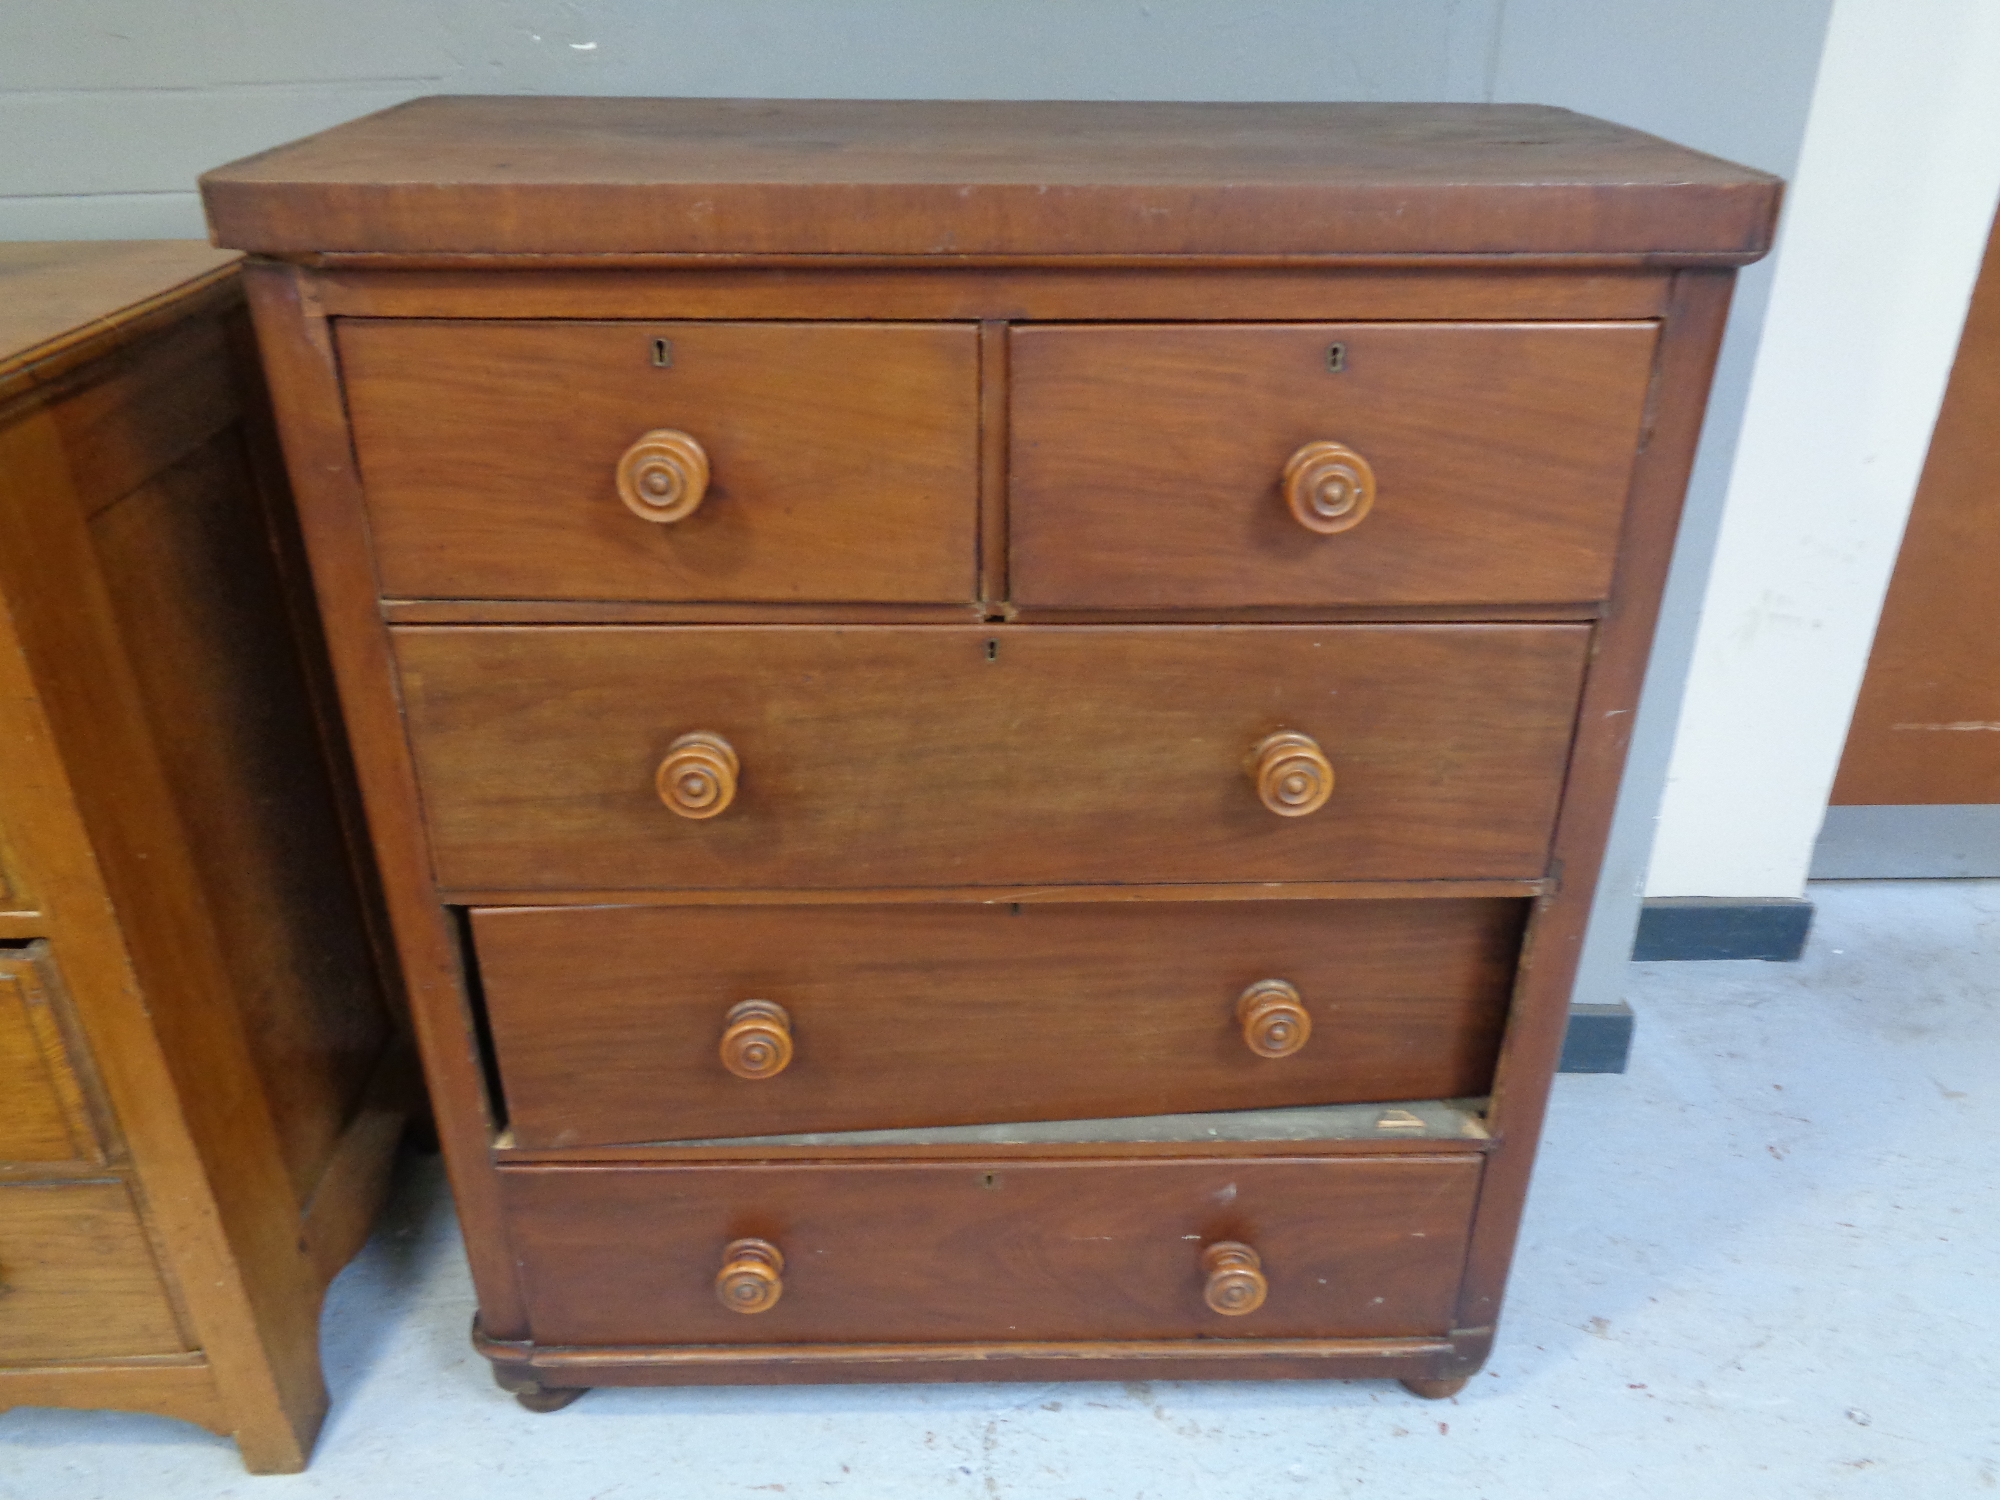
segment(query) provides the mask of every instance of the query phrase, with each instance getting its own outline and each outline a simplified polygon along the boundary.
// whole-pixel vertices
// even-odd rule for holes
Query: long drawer
[[[1003,1340],[1431,1336],[1449,1332],[1480,1169],[1477,1156],[1294,1159],[633,1167],[516,1167],[501,1170],[504,1206],[537,1344],[583,1346],[934,1340]],[[1216,1271],[1203,1257],[1217,1242],[1248,1246],[1266,1287],[1262,1305],[1244,1314],[1220,1314],[1208,1304]],[[722,1294],[749,1289],[763,1310],[747,1313],[723,1305]],[[746,1239],[778,1252],[743,1254]]]
[[[1526,902],[1429,900],[911,906],[543,908],[475,910],[472,928],[515,1142],[528,1149],[708,1137],[1172,1113],[1487,1093]]]
[[[1185,627],[399,627],[394,641],[438,878],[448,890],[521,891],[1541,877],[1561,786],[1590,633],[1580,625]]]

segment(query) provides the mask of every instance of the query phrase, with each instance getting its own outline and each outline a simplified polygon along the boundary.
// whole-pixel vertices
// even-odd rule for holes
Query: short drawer
[[[621,907],[476,910],[471,923],[514,1139],[522,1148],[546,1148],[693,1138],[1169,1113],[1486,1094],[1522,930],[1525,902],[1430,900],[797,907]]]
[[[121,1181],[63,1183],[22,1182],[0,1185],[0,1366],[62,1360],[178,1353],[186,1348],[133,1205]]]
[[[391,597],[462,599],[951,602],[973,598],[978,465],[976,332],[958,325],[694,324],[353,320],[339,325],[341,363],[383,590]],[[692,468],[706,468],[705,492],[692,513],[671,517]],[[665,431],[692,441],[698,460],[685,449],[638,448],[648,434]],[[620,490],[621,464],[639,499],[630,505]]]
[[[53,961],[46,942],[0,947],[0,1102],[0,1162],[41,1163],[100,1162],[105,1158],[55,1008]]]
[[[759,1165],[744,1167],[520,1167],[501,1170],[503,1201],[537,1343],[582,1346],[936,1340],[1000,1341],[1441,1335],[1451,1329],[1480,1160],[1467,1156],[1124,1162]],[[1212,1311],[1204,1252],[1219,1242],[1249,1246],[1266,1289],[1261,1306],[1239,1315]],[[750,1314],[723,1306],[718,1288],[769,1293],[769,1277],[725,1253],[744,1239],[776,1249],[777,1300]]]
[[[438,877],[454,892],[716,887],[770,888],[1442,878],[1542,877],[1590,634],[1587,626],[1548,626],[1117,627],[398,628],[394,641]]]
[[[1182,607],[1548,603],[1606,598],[1649,384],[1656,324],[1397,324],[1245,326],[1086,326],[1019,328],[1010,335],[1012,596],[1024,606]]]

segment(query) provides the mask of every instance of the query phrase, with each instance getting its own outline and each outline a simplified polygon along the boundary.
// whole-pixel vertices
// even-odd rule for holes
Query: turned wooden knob
[[[680,736],[670,744],[656,774],[656,789],[663,803],[676,814],[693,819],[706,819],[720,814],[731,804],[736,792],[740,765],[737,754],[727,740],[715,733],[699,731]]]
[[[754,1314],[767,1311],[777,1303],[783,1291],[782,1275],[784,1256],[775,1245],[761,1239],[747,1238],[731,1242],[723,1251],[724,1263],[714,1282],[717,1297],[724,1307],[739,1313]]]
[[[1246,1315],[1263,1305],[1269,1286],[1261,1270],[1261,1259],[1254,1249],[1240,1242],[1224,1241],[1212,1244],[1203,1251],[1201,1263],[1207,1277],[1203,1296],[1207,1306],[1216,1313],[1229,1316]]]
[[[1235,1014],[1247,1046],[1260,1057],[1277,1058],[1293,1055],[1304,1046],[1310,1036],[1311,1022],[1298,990],[1287,981],[1268,978],[1251,985],[1236,1000]]]
[[[725,1016],[726,1028],[720,1043],[720,1057],[727,1070],[738,1077],[750,1080],[770,1079],[783,1071],[792,1059],[793,1049],[789,1017],[782,1005],[763,999],[748,999],[733,1005]]]
[[[1316,742],[1307,734],[1283,731],[1270,735],[1255,746],[1245,764],[1264,806],[1280,816],[1299,817],[1316,811],[1328,800],[1335,783],[1334,769]]]
[[[1317,533],[1332,534],[1354,527],[1365,517],[1373,503],[1376,485],[1371,466],[1357,452],[1335,441],[1312,441],[1297,449],[1283,469],[1282,485],[1287,505],[1299,524]]]
[[[642,434],[622,455],[616,469],[617,490],[625,506],[644,520],[660,523],[677,522],[692,514],[701,504],[709,484],[710,466],[706,452],[695,438],[679,430],[657,429]]]

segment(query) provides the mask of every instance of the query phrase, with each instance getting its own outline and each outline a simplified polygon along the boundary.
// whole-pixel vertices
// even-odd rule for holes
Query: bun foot
[[[587,1393],[588,1388],[546,1388],[536,1385],[529,1389],[513,1391],[517,1402],[528,1411],[539,1413],[551,1413],[563,1409]]]
[[[530,1411],[541,1413],[555,1412],[571,1404],[587,1392],[588,1387],[566,1388],[545,1387],[524,1371],[525,1366],[496,1364],[493,1369],[494,1382],[504,1391],[513,1395],[521,1406]]]
[[[1458,1394],[1469,1382],[1470,1376],[1435,1379],[1405,1378],[1400,1383],[1413,1394],[1426,1400],[1442,1400]]]

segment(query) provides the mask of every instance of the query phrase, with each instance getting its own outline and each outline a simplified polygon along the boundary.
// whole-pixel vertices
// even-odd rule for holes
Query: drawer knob
[[[705,450],[694,437],[674,429],[657,429],[644,433],[624,453],[617,464],[616,479],[620,499],[633,513],[650,522],[671,523],[688,517],[701,505],[709,483],[710,465]]]
[[[679,737],[670,744],[656,774],[656,789],[662,801],[673,813],[692,819],[706,819],[720,814],[731,804],[736,792],[740,761],[732,746],[720,735],[699,730]]]
[[[1375,481],[1371,466],[1360,454],[1342,444],[1330,441],[1314,441],[1301,446],[1284,465],[1282,484],[1286,502],[1296,520],[1307,529],[1322,534],[1333,534],[1355,527],[1367,514],[1375,496]]]
[[[1326,803],[1334,787],[1334,769],[1314,739],[1302,733],[1281,731],[1264,738],[1252,751],[1245,765],[1266,808],[1280,816],[1297,817],[1312,813]]]
[[[1269,1285],[1261,1270],[1261,1258],[1255,1250],[1241,1242],[1223,1241],[1209,1245],[1202,1253],[1201,1264],[1207,1276],[1203,1299],[1212,1311],[1227,1316],[1238,1316],[1253,1312],[1264,1303]]]
[[[793,1049],[789,1015],[781,1005],[767,1000],[749,998],[731,1007],[725,1017],[726,1028],[720,1043],[720,1059],[729,1072],[742,1079],[753,1080],[772,1078],[784,1070],[792,1059]]]
[[[1278,979],[1265,979],[1253,984],[1243,991],[1236,1001],[1235,1012],[1246,1044],[1253,1053],[1266,1058],[1279,1058],[1289,1056],[1301,1050],[1311,1035],[1311,1021],[1298,990],[1288,982]]]
[[[776,1246],[765,1240],[746,1237],[732,1242],[723,1249],[724,1263],[715,1280],[716,1295],[723,1306],[735,1312],[746,1314],[762,1313],[774,1306],[782,1295],[784,1256]]]

